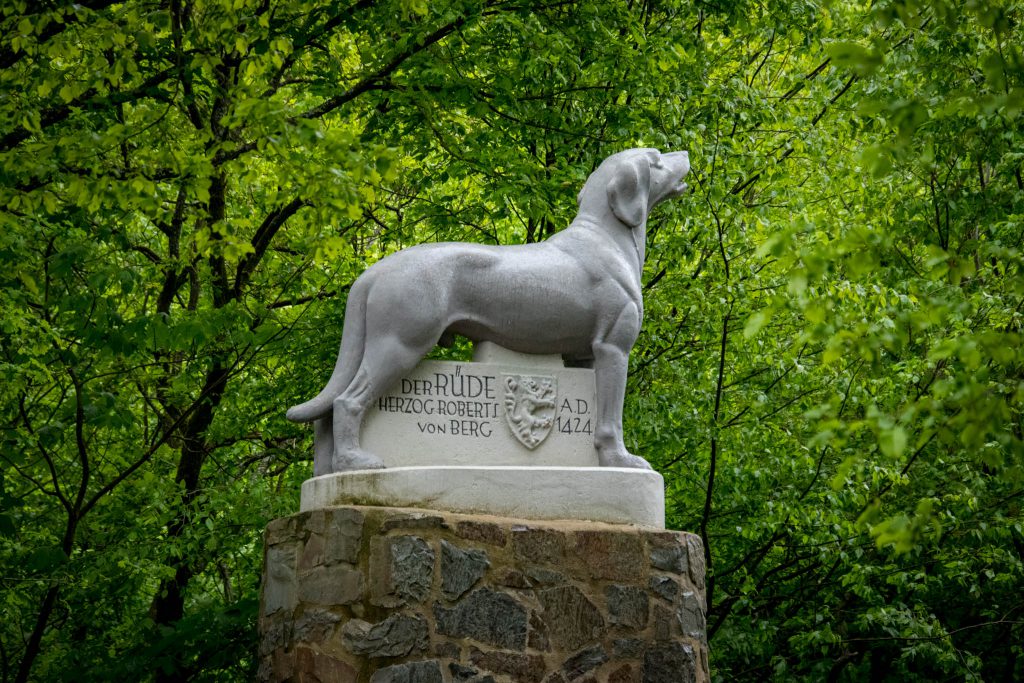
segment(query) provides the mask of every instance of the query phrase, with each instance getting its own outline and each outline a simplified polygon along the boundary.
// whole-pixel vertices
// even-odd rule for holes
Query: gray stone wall
[[[697,535],[585,522],[542,522],[375,507],[342,507],[304,513],[273,521],[267,528],[261,618],[260,681],[308,683],[687,683],[708,681],[703,550]]]

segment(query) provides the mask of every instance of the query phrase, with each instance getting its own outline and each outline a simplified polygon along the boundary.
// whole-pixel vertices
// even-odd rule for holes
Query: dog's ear
[[[614,175],[607,188],[609,204],[615,216],[624,223],[632,227],[638,227],[645,222],[648,210],[650,175],[649,161],[643,156],[622,163],[615,171]]]

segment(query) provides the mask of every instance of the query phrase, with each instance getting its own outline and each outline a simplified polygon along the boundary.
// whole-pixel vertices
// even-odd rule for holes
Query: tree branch
[[[291,202],[276,209],[269,214],[254,234],[251,240],[253,252],[246,255],[239,263],[236,272],[234,287],[234,298],[240,297],[255,267],[260,263],[275,235],[289,218],[296,213],[303,207],[310,205],[307,201],[296,197]]]
[[[392,57],[390,61],[341,94],[328,99],[319,105],[298,115],[290,120],[293,124],[299,119],[314,119],[331,112],[354,99],[360,95],[375,88],[381,80],[391,75],[408,59],[416,54],[425,50],[465,24],[470,19],[467,15],[439,28]],[[237,158],[257,147],[256,140],[240,144],[231,150],[218,153],[213,160],[215,166]]]
[[[713,601],[715,581],[715,576],[713,571],[711,546],[708,528],[711,516],[714,484],[717,463],[718,447],[717,429],[720,416],[724,376],[724,371],[729,325],[731,316],[732,304],[723,318],[721,337],[719,363],[713,417],[713,432],[710,445],[709,466],[703,513],[700,528],[700,534],[703,541],[706,567],[708,572],[706,597],[707,613],[711,614],[713,610]]]
[[[98,97],[96,89],[90,89],[71,102],[45,110],[40,115],[40,128],[45,129],[66,119],[77,109],[94,109],[100,107],[132,102],[165,81],[174,73],[174,69],[167,69],[153,75],[133,90],[123,92],[119,91]],[[8,152],[35,133],[23,127],[19,127],[0,137],[0,151]]]

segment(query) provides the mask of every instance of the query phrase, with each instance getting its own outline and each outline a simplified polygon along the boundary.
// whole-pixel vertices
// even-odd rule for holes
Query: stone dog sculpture
[[[490,341],[517,352],[560,355],[577,364],[593,363],[596,383],[596,419],[594,442],[601,466],[651,469],[645,460],[628,452],[623,442],[622,419],[628,355],[640,331],[643,309],[641,284],[647,216],[654,205],[683,193],[688,186],[681,181],[690,170],[687,151],[662,153],[654,149],[632,149],[610,156],[589,176],[577,198],[579,212],[569,227],[538,244],[495,246],[466,243],[438,243],[413,246],[386,257],[366,270],[350,287],[339,354],[330,381],[315,398],[287,410],[288,420],[316,423],[314,474],[385,467],[379,458],[360,448],[360,425],[369,406],[415,366],[439,342],[457,333],[476,341]]]

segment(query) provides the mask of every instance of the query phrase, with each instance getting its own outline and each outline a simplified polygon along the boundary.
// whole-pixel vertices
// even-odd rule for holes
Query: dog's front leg
[[[628,452],[624,444],[622,423],[623,407],[628,366],[628,354],[639,330],[639,311],[635,305],[629,304],[623,311],[606,340],[593,344],[597,410],[597,423],[594,436],[594,445],[598,452],[599,464],[606,467],[623,467],[651,469],[650,465],[642,458]]]

